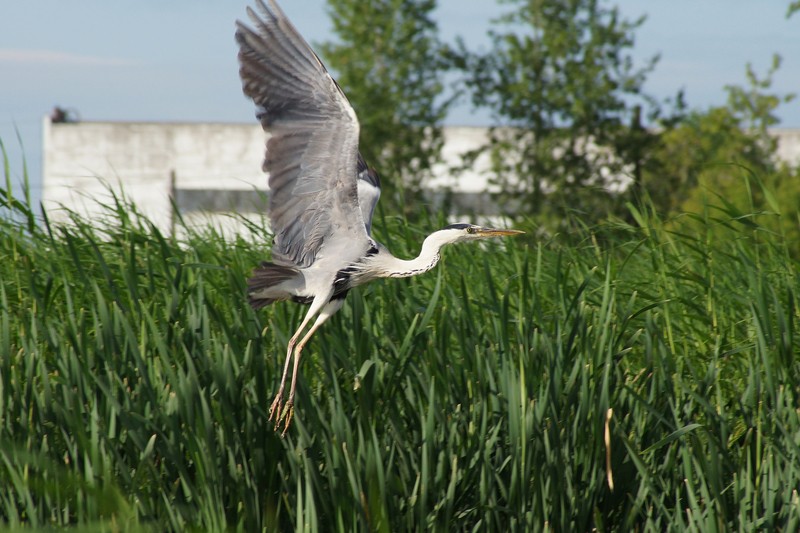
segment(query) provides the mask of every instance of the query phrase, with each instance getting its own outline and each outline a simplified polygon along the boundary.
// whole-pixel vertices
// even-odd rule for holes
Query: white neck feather
[[[415,259],[405,260],[397,258],[384,249],[372,259],[370,266],[375,268],[376,277],[387,277],[398,278],[414,276],[431,270],[438,262],[440,258],[439,251],[443,245],[453,242],[452,235],[444,231],[437,231],[428,236],[423,243],[420,254]]]

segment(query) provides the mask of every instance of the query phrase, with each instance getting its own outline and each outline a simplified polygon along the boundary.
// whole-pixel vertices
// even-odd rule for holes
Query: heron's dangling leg
[[[308,314],[306,318],[290,340],[288,344],[288,348],[281,380],[277,394],[275,396],[269,411],[269,420],[272,421],[274,415],[276,427],[281,417],[281,413],[282,399],[285,387],[285,384],[293,353],[296,342],[308,322],[309,317]]]
[[[295,395],[298,372],[301,356],[301,352],[315,331],[326,321],[342,307],[344,299],[337,299],[327,303],[320,313],[313,325],[302,339],[296,346],[294,350],[294,364],[291,387],[288,400],[285,407],[287,414],[285,424],[282,435],[286,432],[293,416],[293,403]],[[290,342],[290,346],[294,343]]]
[[[326,295],[325,299],[315,298],[300,325],[291,338],[288,344],[287,353],[280,385],[269,411],[269,420],[271,421],[275,418],[276,427],[284,416],[283,399],[285,384],[294,350],[295,345],[310,321],[323,307],[325,302],[331,295]]]

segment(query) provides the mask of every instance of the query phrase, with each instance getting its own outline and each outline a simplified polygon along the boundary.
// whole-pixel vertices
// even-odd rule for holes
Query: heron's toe
[[[290,400],[286,405],[284,409],[285,413],[285,421],[283,430],[281,436],[283,437],[288,429],[293,418],[294,411],[293,404]]]
[[[282,401],[281,394],[278,394],[274,399],[269,410],[269,421],[273,421],[273,417],[276,426],[276,428],[282,418]]]

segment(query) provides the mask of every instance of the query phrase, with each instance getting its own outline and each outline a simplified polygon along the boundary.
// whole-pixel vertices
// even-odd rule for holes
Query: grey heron
[[[274,0],[256,0],[260,14],[248,7],[252,28],[238,20],[236,34],[243,92],[254,101],[261,125],[269,135],[262,169],[267,173],[270,192],[268,217],[274,237],[271,261],[261,263],[248,281],[249,302],[256,310],[277,301],[288,300],[309,305],[308,312],[289,341],[279,389],[268,411],[277,428],[283,422],[285,432],[291,422],[302,350],[316,330],[342,307],[344,299],[350,289],[379,278],[402,278],[424,273],[438,264],[441,246],[451,243],[524,233],[516,230],[486,228],[470,224],[453,224],[431,234],[423,242],[419,256],[411,261],[397,258],[371,237],[371,219],[381,191],[377,173],[369,167],[359,152],[359,121],[348,100],[318,57],[290,22]],[[292,380],[287,402],[283,401],[290,364],[292,368]]]

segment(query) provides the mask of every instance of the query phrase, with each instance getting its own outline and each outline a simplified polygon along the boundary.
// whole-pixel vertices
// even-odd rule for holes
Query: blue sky
[[[56,105],[76,110],[83,120],[206,121],[243,122],[254,121],[252,105],[241,95],[233,36],[234,20],[243,17],[248,0],[41,0],[33,1],[4,1],[0,23],[0,136],[10,156],[13,177],[21,177],[23,152],[36,188],[41,171],[41,120]],[[615,2],[629,20],[647,13],[648,19],[636,33],[634,56],[641,61],[659,52],[662,58],[646,85],[647,92],[663,100],[683,88],[690,106],[698,109],[725,102],[724,85],[745,83],[745,64],[751,62],[759,74],[765,73],[774,52],[785,59],[772,88],[779,93],[800,92],[800,13],[788,20],[784,17],[789,0],[622,0]],[[486,46],[489,21],[501,11],[492,0],[440,0],[437,17],[444,40],[461,34],[472,47]],[[333,39],[324,0],[283,0],[284,10],[311,44]],[[784,127],[800,128],[800,102],[796,101],[778,110]],[[476,117],[466,103],[452,111],[448,124],[476,125]]]

